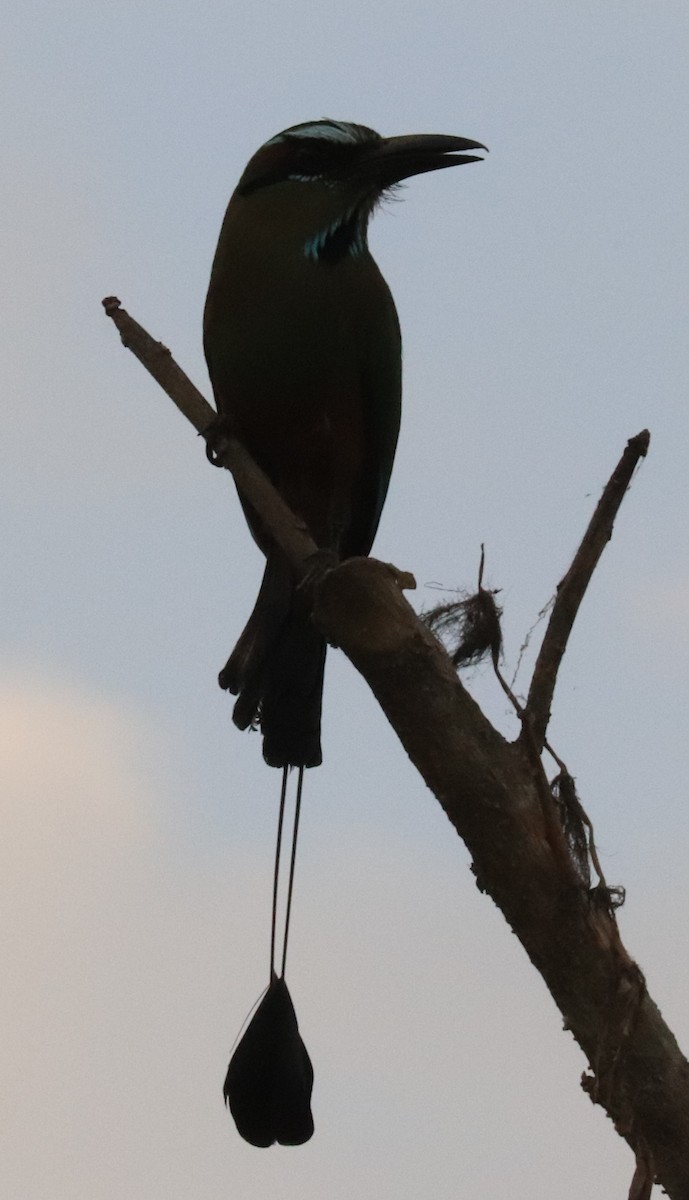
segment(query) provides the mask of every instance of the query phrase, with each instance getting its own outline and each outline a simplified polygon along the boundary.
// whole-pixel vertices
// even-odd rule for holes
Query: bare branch
[[[551,615],[536,663],[523,718],[529,722],[532,736],[539,748],[543,748],[558,671],[580,604],[605,546],[612,536],[614,521],[639,460],[647,454],[651,437],[647,429],[629,440],[622,456],[605,488],[570,568],[559,584]]]
[[[647,991],[643,975],[624,948],[606,890],[584,887],[556,817],[540,762],[520,739],[510,744],[496,731],[459,681],[448,654],[407,604],[387,566],[371,559],[349,559],[325,576],[318,589],[315,613],[318,623],[349,657],[371,687],[411,759],[469,849],[478,886],[493,898],[542,976],[564,1018],[564,1023],[588,1057],[592,1072],[583,1081],[592,1101],[603,1106],[639,1158],[649,1146],[657,1178],[674,1200],[687,1200],[689,1189],[689,1065]]]
[[[643,1197],[653,1176],[674,1200],[689,1198],[689,1066],[647,990],[643,975],[624,948],[610,903],[600,889],[589,890],[582,879],[551,801],[546,796],[547,781],[531,736],[510,744],[496,731],[464,688],[444,648],[413,612],[400,590],[409,578],[373,559],[350,559],[324,574],[314,592],[314,617],[332,644],[340,646],[367,681],[412,760],[469,849],[478,886],[493,897],[541,975],[592,1069],[581,1082],[592,1101],[603,1106],[634,1152],[637,1166],[632,1195]],[[543,739],[558,667],[579,602],[607,538],[636,461],[647,450],[648,434],[634,438],[611,480],[558,597],[561,613],[553,614],[531,694],[532,711]],[[258,507],[255,466],[242,478],[241,491]],[[270,526],[280,544],[283,536]]]

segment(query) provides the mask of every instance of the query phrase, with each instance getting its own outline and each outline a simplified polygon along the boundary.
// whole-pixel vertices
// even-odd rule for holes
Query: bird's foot
[[[222,460],[223,454],[229,440],[233,435],[232,425],[227,416],[218,413],[200,435],[204,437],[206,444],[206,455],[210,463],[218,468],[223,466]]]
[[[319,549],[306,560],[304,566],[304,572],[297,586],[297,590],[308,593],[313,590],[327,573],[339,565],[341,560],[335,552],[327,549]]]

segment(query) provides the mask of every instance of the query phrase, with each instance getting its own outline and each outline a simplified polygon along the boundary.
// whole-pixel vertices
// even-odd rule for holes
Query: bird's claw
[[[303,574],[297,586],[298,591],[308,591],[314,588],[327,573],[339,565],[340,559],[336,552],[326,549],[319,549],[305,561]]]
[[[220,414],[215,416],[201,434],[204,438],[206,443],[206,457],[211,464],[217,467],[223,467],[222,457],[229,439],[232,435],[231,425],[226,416]]]

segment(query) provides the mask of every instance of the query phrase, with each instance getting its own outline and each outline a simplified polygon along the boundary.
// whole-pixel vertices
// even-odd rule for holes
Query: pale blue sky
[[[505,604],[506,670],[568,563],[600,490],[629,437],[648,425],[654,439],[580,614],[557,694],[550,737],[578,780],[609,880],[629,890],[620,926],[679,1042],[689,1047],[686,731],[689,625],[687,282],[689,8],[681,2],[351,4],[337,8],[296,3],[27,3],[13,13],[0,48],[0,96],[5,124],[0,264],[5,290],[0,371],[5,406],[3,472],[2,726],[2,1068],[0,1193],[16,1200],[211,1200],[215,1197],[410,1200],[503,1195],[599,1200],[627,1194],[632,1156],[577,1086],[584,1065],[542,983],[490,901],[476,892],[466,851],[412,769],[363,683],[339,654],[330,654],[325,696],[324,767],[308,774],[290,958],[290,984],[316,1073],[314,1139],[302,1149],[259,1151],[242,1144],[222,1103],[221,1086],[235,1033],[265,981],[277,775],[262,764],[258,738],[236,732],[215,676],[252,606],[261,566],[228,480],[207,466],[200,442],[120,343],[99,302],[114,292],[208,393],[199,335],[205,288],[225,203],[248,157],[268,137],[292,123],[327,116],[366,123],[386,134],[441,132],[475,137],[491,147],[486,163],[415,180],[373,222],[371,242],[398,303],[405,345],[405,402],[399,454],[375,552],[417,575],[419,606],[439,599],[426,583],[471,587],[484,541],[489,581]],[[509,734],[516,726],[487,670],[469,682],[491,718]]]

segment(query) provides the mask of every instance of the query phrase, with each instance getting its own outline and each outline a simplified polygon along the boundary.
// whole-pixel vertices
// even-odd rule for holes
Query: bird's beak
[[[443,135],[418,134],[388,138],[369,147],[356,165],[356,174],[381,187],[386,187],[412,176],[444,168],[483,160],[480,155],[461,153],[465,151],[477,150],[488,151],[483,144],[466,138]]]

